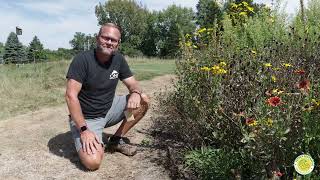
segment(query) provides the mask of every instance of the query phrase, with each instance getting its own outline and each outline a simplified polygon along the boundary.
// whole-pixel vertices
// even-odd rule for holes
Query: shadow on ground
[[[49,149],[50,152],[60,157],[61,157],[71,160],[69,161],[75,165],[75,166],[81,170],[86,171],[86,169],[81,163],[77,153],[76,149],[74,145],[74,141],[73,140],[71,131],[67,131],[69,132],[62,133],[57,135],[53,137],[49,140],[47,145]],[[108,138],[112,136],[112,134],[109,134],[103,133],[103,142],[105,145],[108,139]],[[127,142],[130,140],[126,139]]]
[[[75,166],[81,170],[86,170],[84,166],[83,167],[81,163],[79,158],[73,142],[72,135],[71,131],[67,131],[69,132],[62,133],[55,136],[49,140],[47,145],[48,147],[50,152],[60,157],[63,157],[70,160],[71,163],[75,164]]]
[[[49,140],[47,145],[49,149],[49,151],[55,155],[68,159],[72,163],[79,169],[83,171],[87,171],[87,170],[81,163],[76,150],[72,136],[71,130],[67,132],[56,135]],[[146,143],[138,144],[130,143],[130,141],[128,138],[124,138],[124,141],[138,147],[138,152],[142,153],[144,151],[154,152],[158,150],[163,149],[163,147],[159,147],[158,145],[154,145],[153,143]],[[158,164],[163,164],[159,162],[160,158],[152,156],[150,153],[146,153],[145,159],[149,159],[152,162]],[[108,138],[112,136],[112,134],[103,133],[103,143],[106,144],[108,140]],[[108,151],[106,147],[105,153],[110,153],[112,154],[113,152]],[[160,157],[163,156],[162,154]],[[142,133],[144,132],[139,132]]]

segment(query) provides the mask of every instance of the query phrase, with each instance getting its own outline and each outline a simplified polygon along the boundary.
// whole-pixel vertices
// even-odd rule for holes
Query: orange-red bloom
[[[300,81],[297,85],[297,87],[301,90],[307,91],[310,90],[310,81],[308,80],[302,80],[304,81]]]
[[[267,101],[267,102],[269,105],[274,107],[277,106],[281,104],[281,98],[276,96],[272,97],[270,97]]]
[[[247,118],[246,120],[246,124],[249,126],[256,126],[257,125],[257,121],[253,118]]]
[[[302,69],[298,69],[300,70],[296,70],[295,73],[301,75],[305,74],[305,71]]]

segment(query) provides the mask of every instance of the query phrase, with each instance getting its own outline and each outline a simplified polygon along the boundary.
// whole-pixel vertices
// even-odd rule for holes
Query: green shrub
[[[241,163],[236,161],[238,160],[237,154],[233,153],[228,153],[220,149],[214,149],[203,147],[201,149],[188,152],[185,157],[186,161],[186,165],[198,173],[197,176],[202,179],[229,179],[233,177],[233,175],[237,174],[238,169],[237,169],[240,164]]]
[[[208,29],[202,28],[192,35],[186,35],[185,40],[182,44],[183,52],[183,58],[177,62],[177,80],[174,91],[167,99],[163,101],[166,105],[165,111],[168,116],[167,121],[162,121],[167,131],[172,132],[190,147],[198,148],[204,145],[213,148],[222,149],[226,156],[232,155],[235,162],[248,162],[238,165],[241,176],[250,179],[265,177],[280,176],[291,179],[294,175],[293,160],[302,153],[310,153],[317,163],[319,159],[320,105],[320,75],[319,71],[320,67],[319,40],[320,32],[310,30],[314,27],[309,23],[305,26],[297,20],[288,28],[281,14],[273,13],[267,9],[254,17],[249,17],[239,25],[233,25],[227,15],[223,20],[224,31],[218,31],[219,28]],[[205,179],[214,175],[219,175],[215,169],[195,163],[197,159],[214,166],[219,158],[219,149],[200,153],[196,150],[192,157],[188,156],[186,163]],[[231,165],[223,164],[220,173],[224,176],[235,165],[231,160]],[[319,169],[315,169],[313,175],[319,175]],[[307,27],[310,31],[300,30]],[[207,161],[202,161],[208,156]]]

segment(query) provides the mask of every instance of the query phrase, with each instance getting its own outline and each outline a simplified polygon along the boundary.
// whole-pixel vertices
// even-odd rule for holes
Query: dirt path
[[[133,144],[137,144],[139,148],[139,152],[133,157],[128,157],[118,153],[105,153],[105,157],[100,169],[94,172],[88,172],[84,170],[79,161],[73,143],[67,120],[67,109],[66,105],[63,105],[55,107],[42,109],[38,111],[29,113],[5,120],[0,121],[0,141],[1,145],[0,152],[0,179],[99,179],[114,179],[161,180],[170,179],[167,171],[161,166],[157,165],[157,161],[165,152],[152,146],[152,139],[148,134],[148,130],[151,126],[150,117],[152,113],[152,108],[142,120],[129,132],[127,136]],[[167,75],[148,81],[141,81],[140,83],[146,93],[153,98],[155,92],[158,92],[165,84],[169,85],[173,76]],[[116,130],[116,126],[105,130],[105,134],[111,134]],[[124,87],[120,86],[116,94],[123,94],[126,92]]]

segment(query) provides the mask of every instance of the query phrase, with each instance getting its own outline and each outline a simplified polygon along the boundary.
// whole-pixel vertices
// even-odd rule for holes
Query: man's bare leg
[[[146,113],[148,109],[149,105],[149,99],[145,94],[141,94],[141,106],[137,109],[133,110],[132,115],[133,113],[134,118],[135,119],[131,121],[127,121],[127,119],[124,119],[122,123],[116,132],[110,139],[109,143],[112,150],[120,152],[126,155],[131,156],[136,154],[136,147],[131,145],[124,142],[123,142],[122,138],[133,126],[139,122]]]
[[[127,121],[125,118],[122,123],[114,135],[116,136],[120,136],[121,137],[125,135],[133,126],[143,118],[147,111],[149,107],[149,99],[147,95],[143,94],[141,94],[141,106],[137,109],[133,110],[132,115],[133,113],[134,118],[135,119],[131,121]]]

